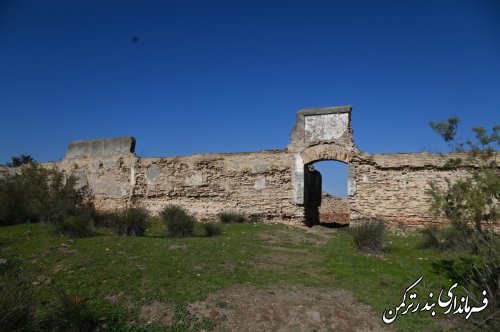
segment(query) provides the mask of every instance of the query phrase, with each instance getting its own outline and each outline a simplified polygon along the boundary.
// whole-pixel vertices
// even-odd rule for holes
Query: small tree
[[[41,167],[36,164],[30,164],[23,167],[18,174],[10,176],[0,179],[0,225],[5,225],[41,221],[55,223],[60,223],[68,216],[89,213],[91,205],[86,198],[86,191],[82,188],[77,188],[77,179],[73,176],[67,176],[61,171],[57,169],[48,169]]]
[[[7,165],[9,167],[17,167],[21,166],[25,164],[31,164],[35,162],[35,160],[29,155],[21,154],[20,156],[16,157],[11,157],[11,162],[8,162]]]
[[[499,206],[500,192],[500,179],[499,166],[497,162],[497,148],[500,143],[500,126],[495,126],[490,134],[482,127],[474,128],[476,142],[468,141],[461,143],[456,140],[456,132],[459,119],[454,117],[446,121],[430,123],[432,129],[442,136],[445,141],[452,144],[453,152],[463,152],[457,157],[448,159],[444,167],[455,169],[459,167],[468,171],[469,176],[454,182],[446,178],[446,188],[441,188],[434,182],[430,182],[430,188],[427,193],[431,198],[432,210],[436,215],[445,217],[450,220],[454,228],[461,231],[467,231],[471,225],[481,234],[484,224],[496,223],[500,214]]]
[[[468,176],[454,182],[446,178],[446,188],[440,188],[435,182],[431,183],[428,192],[431,198],[432,209],[436,215],[444,216],[450,220],[459,238],[463,239],[473,249],[473,253],[480,256],[480,263],[465,266],[464,275],[465,288],[470,298],[478,303],[482,302],[482,297],[476,296],[485,290],[489,301],[488,307],[480,314],[471,320],[483,330],[494,331],[500,331],[500,260],[498,250],[498,238],[494,232],[500,213],[499,205],[500,197],[500,173],[497,161],[498,146],[500,145],[500,126],[495,126],[490,134],[482,127],[474,128],[475,142],[469,141],[459,144],[455,138],[459,118],[451,118],[446,121],[440,122],[431,122],[431,127],[447,142],[451,143],[454,152],[463,152],[458,157],[450,158],[444,165],[452,170],[460,167],[468,171]],[[486,224],[493,227],[482,227]]]

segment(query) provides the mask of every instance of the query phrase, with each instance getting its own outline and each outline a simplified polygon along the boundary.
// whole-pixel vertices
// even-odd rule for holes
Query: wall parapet
[[[416,153],[395,153],[371,154],[360,152],[353,158],[357,164],[369,164],[381,169],[400,169],[404,168],[421,169],[425,169],[430,168],[440,170],[448,170],[447,160],[460,158],[463,162],[460,166],[460,168],[469,167],[477,167],[478,165],[473,161],[468,160],[468,156],[467,152],[442,154],[422,152]],[[500,157],[496,157],[497,163],[500,163]]]
[[[116,138],[109,138],[90,140],[84,140],[71,142],[68,147],[68,149],[64,159],[86,158],[92,158],[107,157],[125,155],[133,155],[135,152],[135,147],[136,141],[134,137],[118,137]]]

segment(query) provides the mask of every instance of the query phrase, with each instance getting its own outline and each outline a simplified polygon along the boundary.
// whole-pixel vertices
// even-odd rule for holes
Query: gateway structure
[[[114,210],[132,206],[141,206],[156,214],[168,204],[180,205],[201,219],[212,219],[222,211],[236,211],[258,216],[263,219],[289,223],[302,223],[313,224],[319,222],[318,206],[321,202],[321,175],[310,166],[318,161],[333,160],[348,164],[348,190],[349,216],[351,224],[368,217],[375,217],[386,221],[389,225],[419,227],[436,220],[429,212],[429,200],[425,192],[431,180],[444,184],[445,178],[456,179],[466,175],[466,170],[449,170],[444,167],[446,159],[443,155],[425,153],[371,154],[359,150],[354,143],[351,121],[352,106],[341,106],[299,110],[290,136],[291,140],[286,149],[243,153],[202,154],[189,156],[152,158],[140,157],[135,154],[135,138],[129,137],[81,141],[71,143],[64,159],[59,162],[44,164],[59,168],[78,177],[80,185],[89,187],[97,210]]]

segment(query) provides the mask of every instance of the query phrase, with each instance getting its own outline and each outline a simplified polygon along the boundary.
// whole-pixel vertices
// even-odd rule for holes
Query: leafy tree
[[[431,198],[433,212],[439,216],[444,216],[451,221],[454,228],[461,231],[467,231],[471,225],[478,231],[482,233],[484,224],[493,224],[497,222],[500,215],[499,201],[500,197],[500,177],[499,166],[497,162],[498,147],[500,143],[500,126],[495,126],[490,133],[482,127],[472,128],[475,135],[475,141],[468,141],[461,143],[456,140],[458,118],[454,117],[446,121],[438,122],[431,122],[431,128],[443,137],[445,141],[453,144],[453,152],[460,152],[454,157],[448,159],[445,166],[450,169],[460,168],[468,172],[468,176],[454,182],[446,178],[446,188],[441,188],[434,182],[430,183],[430,188],[427,193]]]
[[[500,143],[500,126],[495,126],[490,133],[482,127],[472,128],[476,140],[460,143],[455,138],[459,120],[455,117],[442,122],[431,122],[431,127],[454,147],[452,152],[461,152],[456,154],[446,162],[445,166],[452,170],[459,168],[468,172],[467,176],[454,182],[446,178],[446,188],[439,187],[435,182],[431,183],[428,192],[431,198],[432,209],[436,215],[444,216],[451,221],[453,228],[452,236],[447,239],[449,245],[453,243],[472,248],[472,253],[478,256],[479,262],[475,263],[461,264],[463,271],[462,279],[465,283],[464,287],[470,299],[477,303],[482,303],[484,290],[489,302],[485,310],[471,319],[481,330],[490,331],[500,331],[500,269],[499,238],[495,231],[500,214],[499,202],[500,198],[500,170],[497,161],[498,147]],[[430,228],[426,231],[434,237],[437,233]],[[449,269],[448,273],[453,274],[453,268]]]
[[[434,122],[430,122],[430,125],[433,130],[437,133],[442,136],[445,141],[445,142],[449,142],[454,141],[457,129],[457,126],[459,122],[459,118],[457,117],[451,117],[446,121]]]
[[[66,176],[63,172],[56,169],[49,169],[41,167],[36,164],[29,164],[22,168],[18,174],[6,177],[0,180],[0,225],[14,224],[41,221],[45,222],[58,223],[62,222],[67,216],[76,215],[83,213],[89,213],[91,207],[86,198],[86,193],[83,188],[77,189],[77,179],[72,176]]]
[[[21,154],[20,156],[16,157],[11,157],[11,162],[8,162],[7,165],[9,167],[18,167],[27,164],[31,164],[35,162],[35,160],[29,155]]]

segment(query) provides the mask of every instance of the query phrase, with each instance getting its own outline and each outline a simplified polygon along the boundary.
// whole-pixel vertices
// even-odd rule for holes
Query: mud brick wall
[[[136,166],[136,181],[133,200],[154,213],[159,211],[167,204],[177,204],[184,207],[201,218],[212,218],[218,213],[225,211],[238,211],[253,215],[257,215],[269,220],[284,220],[299,219],[303,214],[302,209],[292,203],[291,164],[291,156],[283,151],[264,151],[251,153],[195,155],[186,157],[162,158],[141,158]]]
[[[319,209],[321,223],[335,223],[345,225],[349,225],[349,217],[350,215],[348,199],[346,198],[338,197],[330,195],[329,193],[323,192],[321,205]]]
[[[291,168],[292,156],[285,151],[270,151],[230,154],[206,154],[181,157],[149,158],[141,158],[126,152],[109,156],[103,154],[101,148],[98,155],[93,155],[85,147],[80,155],[72,150],[62,162],[50,164],[46,163],[48,167],[55,166],[78,177],[80,186],[86,185],[91,190],[96,208],[103,211],[111,211],[134,205],[144,207],[154,215],[170,204],[180,205],[201,219],[215,218],[218,213],[225,211],[237,211],[252,215],[257,215],[266,220],[277,220],[287,222],[299,222],[303,215],[303,209],[293,203],[292,173]]]
[[[410,154],[381,154],[373,155],[361,154],[351,162],[355,166],[356,194],[349,198],[351,225],[366,217],[374,217],[385,220],[390,226],[399,227],[421,228],[428,223],[440,223],[445,221],[435,217],[429,212],[430,204],[429,196],[425,194],[429,188],[429,184],[432,180],[439,186],[444,187],[446,178],[453,181],[468,176],[468,172],[464,169],[450,170],[443,167],[448,155],[443,155],[423,153],[414,153]]]
[[[78,155],[53,163],[44,163],[44,167],[56,167],[76,176],[81,186],[87,186],[92,194],[96,209],[103,211],[114,211],[130,206],[142,206],[155,215],[169,204],[180,205],[201,219],[214,219],[218,213],[225,211],[236,211],[259,216],[264,219],[300,225],[304,223],[304,206],[296,203],[294,199],[295,190],[292,179],[296,155],[286,150],[271,151],[227,154],[206,154],[178,157],[152,158],[141,158],[130,152],[108,156],[104,154],[97,156],[89,154]],[[360,152],[349,161],[354,187],[347,198],[348,204],[343,203],[337,212],[339,203],[329,207],[330,200],[324,200],[320,212],[349,214],[350,224],[355,225],[364,219],[373,217],[384,220],[392,227],[420,228],[429,223],[441,223],[446,221],[439,220],[429,212],[430,200],[426,192],[431,181],[445,187],[445,179],[455,180],[468,176],[467,169],[450,170],[444,167],[447,155],[421,153],[405,154],[368,154]],[[3,167],[0,173],[4,176],[17,170]]]
[[[8,176],[11,176],[16,174],[20,169],[20,167],[8,167],[4,165],[0,165],[0,180]]]
[[[1,179],[9,175],[9,168],[5,166],[1,165],[0,166],[0,179]]]
[[[153,214],[158,214],[166,205],[173,204],[180,205],[200,219],[214,219],[218,213],[225,211],[236,211],[259,216],[263,219],[295,224],[304,224],[304,206],[295,201],[296,188],[293,183],[293,175],[297,167],[297,154],[288,150],[281,150],[226,154],[206,154],[178,157],[142,158],[135,155],[129,147],[136,143],[132,137],[110,140],[83,141],[71,145],[64,160],[54,163],[44,163],[44,167],[57,167],[77,177],[80,185],[89,187],[96,209],[103,211],[112,211],[131,206],[142,206]],[[364,219],[373,217],[384,220],[392,227],[420,228],[429,223],[444,222],[431,215],[429,196],[425,194],[429,187],[429,182],[434,181],[439,185],[445,186],[445,179],[456,180],[469,174],[466,169],[450,170],[443,167],[449,156],[424,153],[382,154],[368,154],[357,150],[348,160],[351,186],[347,200],[348,204],[342,204],[342,211],[334,211],[340,205],[328,206],[330,200],[324,200],[319,212],[344,215],[343,221],[355,225]],[[338,158],[334,148],[329,155]],[[330,149],[329,145],[324,145],[324,149]]]
[[[431,180],[444,187],[446,177],[452,181],[469,175],[467,169],[451,170],[444,167],[446,159],[451,156],[425,153],[369,154],[358,149],[354,143],[351,116],[352,106],[341,106],[299,110],[290,137],[291,141],[286,150],[225,154],[204,154],[180,157],[142,158],[135,155],[135,138],[127,137],[72,142],[69,146],[66,156],[61,162],[45,163],[45,167],[57,167],[78,177],[79,185],[89,187],[97,210],[112,211],[131,206],[142,206],[155,215],[170,203],[180,205],[201,219],[214,219],[218,213],[225,211],[236,211],[259,216],[264,219],[289,223],[302,224],[305,220],[305,207],[311,188],[306,180],[306,167],[319,161],[334,160],[348,164],[348,208],[344,203],[342,211],[333,211],[327,206],[322,206],[323,214],[343,214],[351,225],[357,225],[362,219],[373,217],[385,220],[390,226],[418,228],[432,222],[440,222],[429,211],[430,203],[427,193]],[[0,167],[0,177],[16,171]],[[308,215],[320,215],[315,205],[314,211]]]

